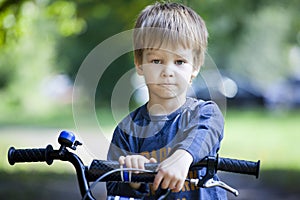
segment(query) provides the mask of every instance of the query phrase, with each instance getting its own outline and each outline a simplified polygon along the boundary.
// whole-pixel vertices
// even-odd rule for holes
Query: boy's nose
[[[162,74],[161,72],[162,77],[173,77],[174,75],[174,73],[172,69],[171,70],[172,66],[167,65],[163,67]]]

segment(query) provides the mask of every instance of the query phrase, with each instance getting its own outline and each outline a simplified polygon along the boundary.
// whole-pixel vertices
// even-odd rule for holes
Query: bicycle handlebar
[[[50,152],[54,151],[51,145],[49,145],[45,148],[41,148],[25,149],[15,149],[14,147],[10,147],[9,151],[8,152],[8,160],[10,165],[14,165],[15,163],[30,162],[45,162],[49,165],[52,164],[53,160],[53,159],[50,158]]]
[[[30,162],[46,162],[50,165],[57,156],[54,157],[52,152],[54,151],[51,145],[49,145],[45,148],[31,149],[16,149],[13,147],[10,148],[8,152],[8,160],[11,165],[14,165],[15,163]],[[218,158],[215,162],[215,166],[216,170],[236,173],[252,175],[256,176],[257,179],[259,175],[260,161],[255,162],[251,161],[240,160],[228,158]],[[93,160],[88,170],[87,175],[89,181],[95,181],[96,179],[109,171],[120,168],[118,161],[113,161]],[[155,175],[154,173],[144,173],[137,176],[138,177],[133,176],[132,179],[133,182],[152,182]],[[112,174],[102,180],[104,181],[122,181],[120,174]],[[207,158],[194,165],[189,169],[192,170],[198,167],[207,167]],[[157,169],[158,165],[157,163],[146,163],[144,169],[154,171]]]
[[[8,158],[9,164],[14,165],[15,163],[30,162],[46,162],[50,165],[54,158],[51,157],[51,152],[53,152],[53,149],[51,145],[49,145],[45,148],[31,149],[16,149],[13,147],[10,148],[8,152]],[[254,162],[250,161],[233,159],[229,158],[219,158],[216,164],[217,170],[242,174],[254,175],[258,179],[259,173],[260,161]],[[89,171],[89,176],[91,176],[91,180],[93,180],[93,177],[98,177],[109,171],[120,168],[120,164],[116,161],[111,161],[93,160],[90,166]],[[145,169],[155,171],[158,166],[158,163],[145,163]],[[207,166],[207,159],[204,160],[191,167],[191,171],[194,168]],[[118,178],[115,179],[118,180]]]
[[[215,162],[216,170],[244,174],[256,176],[257,179],[259,175],[260,161],[255,162],[249,161],[241,160],[226,158],[218,158]],[[93,160],[88,170],[87,176],[90,181],[96,181],[98,177],[102,176],[108,172],[120,168],[120,164],[116,161]],[[156,173],[155,172],[159,164],[157,163],[145,163],[145,169],[154,172],[141,173],[137,174],[131,173],[131,182],[153,182]],[[103,182],[110,181],[123,181],[120,173],[113,173],[102,179]],[[190,170],[192,170],[203,167],[207,167],[208,160],[206,157],[205,159],[196,164],[191,166]]]
[[[45,162],[49,165],[53,164],[53,160],[59,160],[71,162],[76,170],[79,187],[82,197],[87,197],[87,199],[94,200],[89,184],[89,182],[94,182],[99,181],[105,182],[109,181],[132,182],[141,182],[148,183],[153,182],[155,177],[158,166],[158,163],[149,163],[145,164],[145,168],[149,172],[136,174],[137,173],[130,173],[128,169],[120,169],[122,168],[117,161],[113,161],[93,160],[89,167],[85,166],[81,160],[76,154],[69,152],[67,148],[76,149],[77,145],[81,145],[80,141],[75,141],[75,136],[68,132],[64,131],[59,136],[58,141],[61,145],[58,150],[53,150],[53,146],[49,145],[45,148],[21,149],[15,149],[14,147],[10,147],[8,151],[8,160],[10,165],[14,165],[15,163],[32,162]],[[200,187],[209,187],[220,186],[233,193],[237,196],[239,192],[220,181],[212,183],[214,174],[216,174],[218,170],[223,171],[244,174],[256,176],[257,179],[259,175],[260,161],[255,162],[228,158],[221,158],[217,157],[207,157],[201,161],[190,167],[190,170],[200,169],[204,167],[207,169],[205,175],[196,179],[186,181],[193,181],[194,184]],[[119,171],[112,173],[107,172]]]
[[[244,174],[253,175],[257,178],[259,177],[260,163],[259,159],[257,162],[241,160],[228,158],[220,158],[219,160],[217,169],[221,171],[225,171],[230,172]]]

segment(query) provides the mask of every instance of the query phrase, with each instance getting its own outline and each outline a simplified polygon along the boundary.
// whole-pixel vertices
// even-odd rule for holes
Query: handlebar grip
[[[253,175],[257,178],[259,177],[260,161],[260,160],[256,162],[241,160],[226,158],[219,158],[217,169],[223,171],[238,173],[243,174]]]
[[[86,173],[87,179],[89,182],[95,181],[100,177],[106,173],[116,169],[120,169],[120,164],[116,161],[95,160],[94,159]],[[153,173],[140,173],[138,174],[132,173],[131,178],[131,182],[145,182],[145,183],[149,182],[153,182],[156,173],[155,171],[159,164],[155,163],[148,163],[146,164],[145,165],[145,169],[153,171]],[[102,182],[111,181],[115,181],[117,182],[122,181],[121,172],[116,172],[107,176],[100,180]]]
[[[15,149],[14,147],[10,147],[10,148],[8,151],[8,160],[10,165],[14,165],[15,163],[28,162],[47,162],[48,165],[52,164],[53,160],[49,158],[49,154],[53,151],[53,147],[50,145],[49,144],[46,148],[32,149]]]

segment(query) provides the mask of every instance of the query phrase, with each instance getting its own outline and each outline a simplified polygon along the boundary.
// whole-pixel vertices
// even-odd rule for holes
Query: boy
[[[189,172],[190,165],[198,162],[207,156],[215,156],[220,146],[220,142],[223,137],[223,117],[216,104],[186,97],[187,90],[193,80],[197,75],[203,62],[208,36],[204,20],[190,8],[176,3],[156,3],[145,8],[140,14],[136,22],[134,34],[134,60],[137,73],[144,77],[149,92],[149,101],[131,113],[121,121],[115,130],[108,154],[108,160],[119,160],[120,164],[130,168],[144,169],[144,163],[159,162],[158,172],[151,187],[145,184],[135,183],[107,183],[108,196],[125,196],[148,199],[156,199],[156,194],[162,189],[171,189],[172,191],[167,199],[226,199],[226,192],[219,187],[207,188],[198,188],[185,181],[186,177],[193,178],[205,174],[205,169]]]

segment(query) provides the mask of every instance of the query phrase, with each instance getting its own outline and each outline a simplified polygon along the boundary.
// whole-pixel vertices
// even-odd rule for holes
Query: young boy
[[[137,73],[144,77],[149,93],[149,102],[132,112],[119,123],[114,132],[108,155],[108,160],[117,160],[126,167],[144,169],[144,163],[159,162],[158,172],[151,187],[145,184],[135,183],[107,183],[108,196],[125,196],[148,199],[156,199],[156,194],[162,189],[171,189],[172,191],[167,199],[226,199],[226,192],[222,189],[217,187],[209,188],[198,188],[185,181],[186,177],[195,178],[205,174],[205,169],[189,172],[189,167],[194,163],[198,162],[207,156],[215,156],[219,148],[223,135],[223,117],[216,104],[210,101],[207,102],[186,97],[187,91],[192,81],[197,75],[203,62],[206,48],[208,35],[204,21],[191,8],[175,3],[156,3],[145,8],[140,14],[136,22],[134,34],[134,60]]]

